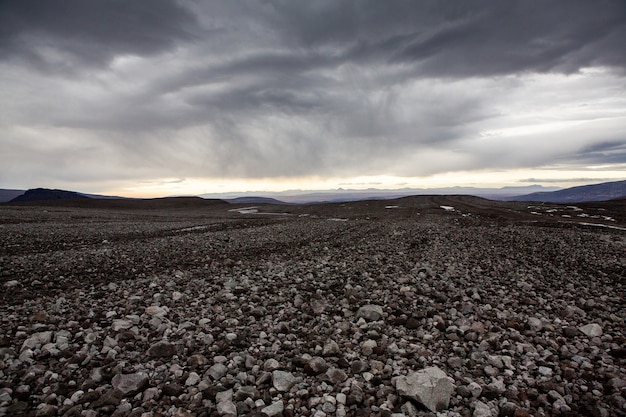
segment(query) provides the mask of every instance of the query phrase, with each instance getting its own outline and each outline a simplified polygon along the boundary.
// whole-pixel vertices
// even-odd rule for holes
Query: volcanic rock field
[[[337,416],[626,416],[626,201],[569,205],[498,202],[463,196],[420,196],[395,200],[311,205],[270,205],[244,206],[191,198],[138,201],[86,201],[0,205],[0,416]]]

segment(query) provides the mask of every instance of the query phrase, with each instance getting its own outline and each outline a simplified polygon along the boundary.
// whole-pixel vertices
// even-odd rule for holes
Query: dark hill
[[[623,198],[626,198],[626,180],[621,181],[611,182],[582,186],[578,186],[551,192],[541,192],[508,198],[509,201],[529,201],[559,203],[573,203],[582,202],[605,201]]]
[[[11,202],[25,202],[48,201],[63,200],[86,199],[90,198],[77,192],[55,189],[36,188],[27,190],[27,191],[11,200]]]
[[[211,199],[205,199],[198,197],[167,197],[165,198],[143,199],[135,199],[125,198],[121,199],[103,198],[89,198],[49,200],[41,201],[15,201],[10,203],[13,204],[36,206],[73,207],[78,208],[107,209],[184,209],[201,208],[223,204],[224,205],[229,204],[223,200]]]

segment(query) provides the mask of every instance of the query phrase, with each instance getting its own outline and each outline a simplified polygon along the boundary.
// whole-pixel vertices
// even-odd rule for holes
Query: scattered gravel
[[[574,223],[540,222],[517,206],[474,199],[431,198],[396,199],[394,211],[384,209],[390,202],[368,202],[331,205],[277,207],[273,216],[232,211],[230,205],[162,210],[138,210],[0,206],[0,416],[268,416],[441,416],[626,416],[626,234],[618,229],[580,227]],[[609,213],[615,226],[623,226],[618,213]],[[456,208],[453,212],[440,209],[441,204]]]

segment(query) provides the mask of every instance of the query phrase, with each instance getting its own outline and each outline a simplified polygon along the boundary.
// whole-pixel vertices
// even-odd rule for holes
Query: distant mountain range
[[[609,182],[599,184],[580,186],[549,192],[537,192],[505,199],[511,201],[535,201],[540,202],[563,203],[588,202],[599,201],[604,201],[622,198],[626,198],[626,180],[623,181]]]
[[[544,187],[540,185],[529,185],[531,186],[492,188],[458,187],[434,188],[430,189],[412,188],[395,189],[393,190],[372,188],[363,190],[343,189],[310,191],[304,190],[293,190],[278,192],[251,192],[229,193],[212,193],[199,195],[200,197],[221,199],[231,202],[235,200],[242,202],[244,198],[251,203],[261,203],[262,199],[271,198],[285,203],[298,204],[329,202],[344,202],[364,200],[387,199],[393,199],[416,195],[472,195],[495,200],[504,200],[510,197],[536,192],[546,192],[560,189],[556,187]]]
[[[25,193],[25,190],[5,189],[0,189],[0,202],[6,202],[10,201],[19,196]]]
[[[516,201],[529,201],[563,203],[598,201],[626,198],[626,180],[560,189],[556,187],[544,187],[540,185],[517,187],[488,188],[456,187],[429,189],[408,188],[395,190],[374,189],[360,190],[343,189],[312,191],[295,190],[280,192],[255,192],[204,194],[197,196],[206,199],[218,199],[226,201],[232,204],[300,204],[330,202],[343,202],[365,200],[381,200],[392,199],[415,195],[471,195],[493,200]],[[27,190],[0,190],[0,202],[28,202],[61,200],[98,199],[119,200],[123,197],[88,194],[72,191],[39,188]]]
[[[222,199],[232,204],[286,204],[285,202],[272,198],[266,197],[246,196],[242,197],[227,199]]]

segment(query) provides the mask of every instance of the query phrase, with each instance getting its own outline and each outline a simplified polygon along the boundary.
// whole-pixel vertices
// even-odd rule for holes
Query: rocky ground
[[[220,415],[317,416],[625,416],[626,412],[626,222],[624,203],[571,206],[498,203],[467,197],[418,197],[397,200],[326,205],[237,207],[221,203],[111,204],[0,206],[0,416],[215,416]]]

